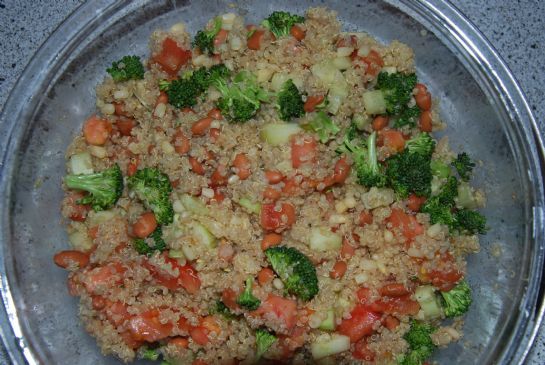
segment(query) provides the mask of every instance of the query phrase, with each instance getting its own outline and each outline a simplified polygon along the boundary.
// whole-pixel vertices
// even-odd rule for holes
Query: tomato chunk
[[[270,231],[281,231],[292,226],[295,221],[295,209],[292,204],[287,203],[283,203],[278,205],[271,203],[272,204],[262,204],[261,213],[261,224],[264,229]]]
[[[291,140],[291,156],[292,164],[293,168],[298,168],[305,164],[314,162],[316,158],[317,150],[317,143],[315,139],[309,136],[303,137],[297,136]]]
[[[407,214],[403,210],[396,208],[391,209],[391,214],[388,220],[394,227],[398,228],[405,237],[409,239],[413,239],[415,237],[424,233],[424,229],[422,225],[418,223],[415,216]]]
[[[156,55],[152,58],[153,62],[157,63],[166,73],[174,77],[184,64],[185,65],[191,57],[191,50],[185,50],[178,46],[177,42],[170,38],[166,38],[163,42],[161,52]]]
[[[147,260],[144,264],[150,271],[155,280],[160,284],[173,291],[183,287],[188,293],[193,294],[197,292],[200,288],[201,283],[196,270],[189,264],[183,265],[179,265],[175,259],[172,259],[165,256],[163,259],[179,272],[178,276],[174,276],[167,272],[151,264]]]
[[[271,294],[270,293],[266,301],[262,302],[261,306],[253,313],[259,315],[267,313],[271,313],[276,316],[278,320],[282,321],[288,329],[293,328],[296,323],[297,319],[297,305],[295,301],[285,298]]]
[[[354,343],[359,341],[365,336],[371,335],[376,322],[380,320],[381,316],[380,314],[370,310],[366,307],[362,305],[357,305],[351,313],[351,318],[343,320],[337,329],[340,333],[349,337],[351,342]]]
[[[170,336],[173,328],[172,323],[161,323],[159,317],[159,310],[153,309],[137,315],[130,319],[129,324],[129,329],[134,339],[149,342],[155,342]]]

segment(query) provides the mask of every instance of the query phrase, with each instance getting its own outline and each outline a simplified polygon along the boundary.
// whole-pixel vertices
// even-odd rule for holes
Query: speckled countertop
[[[469,17],[488,38],[506,61],[521,85],[528,98],[530,105],[543,133],[545,132],[545,104],[543,100],[543,89],[545,82],[545,1],[537,0],[491,0],[485,1],[463,0],[453,0],[456,5]],[[3,106],[12,87],[26,65],[37,49],[64,18],[74,10],[83,1],[79,0],[0,0],[0,108]],[[545,364],[545,327],[543,325],[528,360],[529,365]],[[0,346],[0,364],[8,364],[4,348]]]

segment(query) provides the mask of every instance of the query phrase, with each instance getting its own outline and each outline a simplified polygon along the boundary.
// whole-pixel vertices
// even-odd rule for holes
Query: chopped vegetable
[[[202,53],[206,53],[210,54],[214,53],[215,48],[214,45],[214,40],[216,36],[221,30],[222,21],[221,17],[216,17],[213,22],[213,26],[208,29],[201,30],[197,32],[193,41],[193,46],[198,47]]]
[[[160,225],[169,224],[173,221],[174,212],[172,204],[170,200],[170,194],[172,187],[167,175],[154,168],[144,168],[128,178],[128,184],[130,189],[135,192],[139,199],[150,209],[154,212],[157,221]]]
[[[471,161],[470,156],[464,152],[457,155],[456,159],[452,162],[452,166],[456,169],[460,177],[464,181],[469,181],[472,171],[475,166],[475,163]]]
[[[147,243],[145,239],[140,238],[136,238],[133,242],[134,248],[139,254],[144,255],[151,256],[155,252],[163,252],[166,248],[166,244],[162,236],[162,230],[160,226],[155,229],[147,239],[148,240],[153,242],[153,246],[151,246]]]
[[[112,77],[115,82],[120,82],[124,81],[131,80],[143,79],[145,70],[138,56],[124,56],[121,60],[113,62],[111,67],[106,70]]]
[[[117,164],[99,173],[71,175],[67,175],[64,180],[67,188],[85,191],[90,193],[77,201],[77,204],[87,205],[88,203],[96,211],[108,209],[112,207],[122,195],[123,189],[123,177],[119,167]]]
[[[390,73],[382,72],[378,75],[376,88],[382,92],[385,102],[386,108],[386,112],[391,115],[398,115],[405,111],[410,100],[413,91],[416,85],[417,79],[415,74]]]
[[[277,103],[279,111],[280,118],[285,121],[289,121],[293,118],[301,117],[305,113],[304,108],[304,104],[302,96],[297,87],[293,82],[292,79],[288,79],[283,85],[280,91],[277,96]]]
[[[431,335],[436,329],[431,324],[420,322],[413,320],[411,322],[411,326],[408,332],[403,336],[409,345],[409,350],[407,354],[403,355],[400,362],[401,365],[422,365],[432,354],[436,347],[431,339]]]
[[[246,280],[246,286],[244,291],[239,296],[236,301],[238,305],[251,311],[255,310],[261,305],[261,301],[252,294],[253,278],[249,276]]]
[[[329,337],[319,337],[315,342],[311,343],[311,348],[310,348],[313,359],[317,360],[346,351],[350,349],[350,340],[347,336],[334,334]]]
[[[316,271],[311,261],[303,254],[294,248],[283,246],[277,246],[266,249],[265,254],[271,264],[273,269],[280,278],[286,287],[287,291],[306,301],[311,300],[318,292],[318,281]]]
[[[304,22],[304,17],[286,12],[282,11],[275,11],[268,16],[261,24],[268,29],[274,34],[276,38],[280,38],[284,36],[288,36],[290,32],[293,25]]]
[[[339,250],[342,245],[342,236],[336,233],[332,232],[329,227],[315,227],[311,229],[309,240],[309,245],[312,250],[317,251],[330,251]]]
[[[467,312],[472,302],[472,294],[471,289],[465,280],[462,280],[452,289],[448,291],[441,291],[442,304],[446,317],[455,317],[460,316]]]
[[[274,146],[282,145],[288,143],[293,135],[298,134],[302,130],[297,124],[287,123],[280,123],[278,124],[267,124],[262,127],[260,134],[261,139],[268,143],[269,145]]]
[[[315,118],[311,120],[308,124],[303,125],[303,128],[311,130],[316,133],[317,133],[321,143],[325,143],[329,140],[336,134],[341,130],[324,111],[318,111]]]
[[[273,343],[277,341],[277,337],[272,334],[264,329],[257,329],[255,333],[256,341],[256,359],[260,359],[272,345]]]

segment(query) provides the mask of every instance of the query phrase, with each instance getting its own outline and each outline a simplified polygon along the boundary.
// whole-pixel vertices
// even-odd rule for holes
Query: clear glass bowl
[[[112,61],[126,54],[146,55],[148,38],[152,30],[159,27],[166,28],[179,21],[187,22],[191,31],[201,28],[211,16],[230,9],[227,1],[121,1],[113,3],[101,0],[86,3],[68,18],[41,48],[20,78],[2,113],[0,196],[3,202],[0,212],[1,251],[0,258],[1,291],[5,307],[0,312],[2,338],[14,363],[65,364],[115,364],[117,360],[101,356],[92,338],[87,335],[78,320],[76,300],[66,294],[66,273],[53,265],[52,256],[56,251],[67,247],[67,238],[60,224],[61,179],[65,171],[64,150],[80,129],[82,121],[94,110],[94,87],[104,76],[104,70]],[[491,230],[482,240],[482,251],[469,259],[469,279],[474,289],[475,299],[466,321],[464,340],[438,352],[436,359],[443,364],[522,364],[544,313],[540,283],[543,264],[543,222],[544,192],[540,166],[543,160],[543,145],[524,97],[506,66],[482,35],[449,3],[441,1],[378,1],[366,2],[333,0],[326,5],[337,11],[346,29],[366,31],[385,43],[397,38],[415,50],[419,76],[441,100],[441,112],[449,127],[446,132],[455,150],[465,150],[485,162],[478,170],[475,183],[485,190],[489,201],[485,210]],[[248,1],[239,1],[235,10],[254,22],[274,10],[283,9],[299,12],[321,3],[310,1]]]

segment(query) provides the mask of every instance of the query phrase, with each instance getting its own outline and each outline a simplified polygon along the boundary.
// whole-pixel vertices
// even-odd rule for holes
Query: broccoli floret
[[[280,11],[276,11],[272,13],[267,18],[263,20],[261,24],[275,35],[276,38],[281,38],[281,37],[289,35],[293,25],[304,22],[305,18],[301,16],[292,14],[288,12]]]
[[[295,295],[301,299],[307,301],[312,299],[318,292],[318,282],[316,270],[311,261],[303,254],[294,248],[283,246],[275,246],[266,250],[265,253],[273,269],[283,282],[288,292]]]
[[[214,39],[219,32],[221,28],[222,22],[220,17],[215,17],[213,25],[210,29],[206,29],[198,31],[192,43],[194,47],[198,47],[202,53],[206,53],[211,54],[214,52]]]
[[[316,115],[316,117],[307,124],[303,125],[303,128],[310,130],[318,134],[319,138],[322,143],[326,143],[332,136],[338,133],[340,129],[325,112],[319,111]]]
[[[305,112],[304,109],[304,103],[301,94],[296,86],[290,78],[283,85],[277,97],[278,97],[277,101],[280,117],[282,120],[286,121],[303,116]]]
[[[431,187],[432,173],[430,165],[431,161],[431,157],[435,144],[432,138],[427,133],[423,133],[418,136],[408,141],[406,147],[402,152],[387,159],[386,174],[390,185],[400,197],[405,198],[412,192],[419,196],[429,196],[431,193]]]
[[[404,336],[404,338],[407,342],[409,346],[409,351],[401,358],[400,365],[422,365],[432,354],[436,347],[431,338],[431,334],[437,329],[430,324],[416,321],[412,319],[409,331]]]
[[[457,193],[458,182],[456,178],[452,176],[450,176],[437,195],[430,198],[423,204],[420,211],[424,213],[428,213],[430,216],[430,222],[433,224],[439,223],[444,224],[450,227],[454,227],[455,219],[453,212],[453,209],[455,205],[455,200]]]
[[[196,83],[192,77],[188,78],[183,78],[174,80],[170,82],[162,80],[159,84],[160,90],[165,91],[168,97],[168,102],[173,106],[180,109],[193,106],[197,104],[197,99],[203,91],[200,85]]]
[[[119,82],[134,79],[143,79],[145,70],[138,56],[124,56],[121,60],[113,62],[111,67],[106,70],[111,76],[115,82]]]
[[[230,310],[221,300],[217,300],[211,310],[211,313],[216,314],[218,314],[222,316],[227,320],[231,320],[236,318],[236,315],[230,311]]]
[[[241,293],[237,299],[237,304],[244,308],[252,311],[257,309],[261,305],[261,301],[252,294],[253,280],[252,276],[246,279],[246,285],[245,290]]]
[[[193,73],[191,78],[199,87],[203,92],[208,89],[211,84],[213,80],[220,79],[227,79],[231,73],[229,69],[223,64],[214,65],[208,69],[202,67],[194,72]]]
[[[455,229],[462,233],[469,234],[485,234],[487,230],[486,227],[486,218],[482,215],[479,212],[467,209],[461,209],[457,211],[456,210],[454,218],[455,224]]]
[[[457,171],[459,175],[462,180],[467,181],[470,179],[470,176],[475,165],[471,160],[467,153],[463,152],[463,153],[458,154],[456,159],[451,164]]]
[[[407,105],[410,100],[413,90],[415,87],[417,82],[417,78],[415,74],[391,73],[381,72],[378,76],[376,88],[382,91],[386,104],[386,110],[389,115],[399,115],[407,109]],[[408,113],[411,115],[415,111]]]
[[[129,188],[135,192],[139,199],[143,201],[147,208],[153,211],[158,224],[163,225],[172,223],[174,214],[173,206],[170,200],[170,193],[172,189],[168,176],[155,168],[144,168],[128,178]]]
[[[277,339],[277,337],[266,330],[261,328],[256,330],[255,334],[256,340],[256,357],[257,359],[261,358]]]
[[[393,124],[395,128],[400,128],[406,126],[415,127],[417,123],[421,113],[421,109],[417,106],[413,106],[402,111],[400,115],[396,118]]]
[[[154,361],[156,361],[159,359],[160,355],[157,349],[149,349],[147,348],[143,350],[141,354],[142,359]]]
[[[265,91],[259,87],[254,75],[246,71],[242,71],[235,76],[232,83],[229,85],[224,77],[219,77],[211,78],[211,85],[215,86],[222,95],[218,101],[217,105],[223,115],[229,120],[233,122],[244,122],[250,119],[256,114],[260,107],[262,101],[267,101],[267,95]]]
[[[471,289],[465,280],[462,280],[452,289],[450,291],[446,292],[441,291],[442,302],[442,306],[446,317],[455,317],[460,316],[467,312],[472,302],[472,293]]]
[[[101,172],[89,174],[67,175],[64,180],[67,188],[85,191],[90,193],[76,203],[85,205],[90,204],[95,211],[99,211],[109,209],[115,204],[122,194],[123,190],[123,178],[120,167],[117,164]]]
[[[428,133],[424,132],[413,138],[407,141],[405,148],[411,153],[416,153],[420,154],[424,156],[431,156],[434,150],[435,146],[435,142]]]
[[[166,249],[166,243],[162,236],[162,230],[159,225],[146,239],[153,241],[153,246],[150,246],[145,240],[140,238],[136,238],[133,242],[134,248],[139,254],[144,255],[151,256],[155,251],[162,252]]]
[[[354,161],[354,166],[358,179],[358,183],[365,186],[370,187],[374,186],[379,187],[385,186],[386,182],[386,176],[384,175],[383,166],[378,161],[376,146],[376,132],[371,133],[368,137],[366,143],[365,143],[357,137],[357,130],[355,124],[351,124],[344,138],[343,146],[337,149],[337,152],[342,153],[346,152],[351,153]]]

